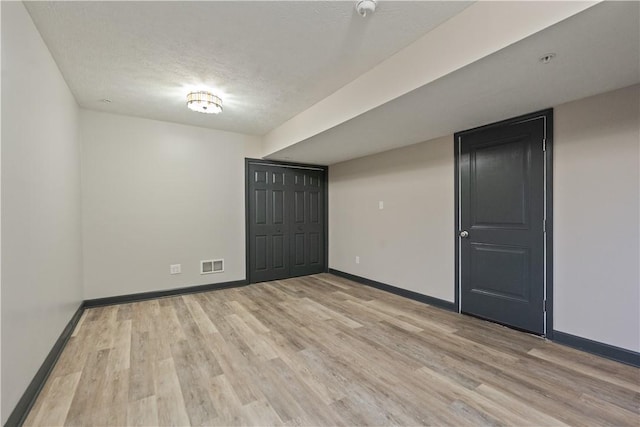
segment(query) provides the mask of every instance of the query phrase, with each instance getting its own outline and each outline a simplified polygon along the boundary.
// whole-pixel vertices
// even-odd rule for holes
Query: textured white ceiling
[[[640,2],[603,2],[487,57],[331,129],[268,156],[272,159],[287,160],[319,164],[331,164],[420,142],[589,96],[627,86],[640,82]],[[556,52],[556,58],[546,66],[537,59],[548,52]]]
[[[129,2],[30,2],[25,5],[80,105],[86,108],[250,134],[263,134],[319,101],[467,7],[472,2],[446,1],[379,1],[376,13],[364,20],[354,10],[355,1],[301,1]],[[212,89],[223,98],[224,112],[218,115],[206,115],[189,111],[185,106],[185,93],[195,89]],[[103,98],[113,100],[110,104],[100,103]]]

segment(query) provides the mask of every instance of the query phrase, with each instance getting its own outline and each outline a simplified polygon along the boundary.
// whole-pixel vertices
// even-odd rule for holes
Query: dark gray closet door
[[[289,277],[290,244],[289,239],[290,210],[292,190],[289,176],[286,169],[256,164],[249,164],[249,258],[251,281],[255,282],[275,280]]]
[[[531,120],[483,128],[460,134],[460,221],[461,311],[539,334],[544,334],[544,157],[543,149],[544,125],[543,119]]]
[[[325,179],[323,170],[268,165],[258,162],[249,164],[248,179],[248,209],[249,279],[251,283],[319,273],[325,270]]]
[[[298,169],[291,170],[293,182],[293,196],[290,232],[291,261],[290,266],[291,276],[299,276],[319,273],[324,270],[324,175],[321,171]]]

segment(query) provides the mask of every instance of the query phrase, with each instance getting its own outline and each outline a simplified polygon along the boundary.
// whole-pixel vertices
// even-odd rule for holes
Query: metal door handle
[[[465,231],[461,231],[459,235],[460,235],[461,238],[467,238],[469,235],[468,231],[464,230]]]

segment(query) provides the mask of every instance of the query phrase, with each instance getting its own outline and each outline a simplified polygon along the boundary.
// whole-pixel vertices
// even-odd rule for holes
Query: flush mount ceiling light
[[[196,92],[190,92],[187,96],[187,107],[192,110],[198,112],[210,114],[217,114],[222,112],[222,102],[221,98],[209,92],[203,91],[198,91]]]

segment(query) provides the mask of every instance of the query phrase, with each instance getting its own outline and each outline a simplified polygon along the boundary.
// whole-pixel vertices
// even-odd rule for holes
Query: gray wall
[[[555,111],[554,204],[555,329],[564,332],[635,351],[640,351],[639,204],[640,197],[639,170],[640,151],[639,85],[557,106]],[[454,163],[453,138],[451,136],[331,166],[329,192],[330,267],[452,302],[454,292]],[[384,201],[384,210],[378,210],[378,201]],[[361,257],[360,264],[354,262],[355,255]]]
[[[244,194],[244,158],[258,155],[260,147],[259,137],[138,118],[81,110],[83,230],[84,254],[84,286],[86,299],[245,279]],[[219,259],[225,260],[225,272],[200,276],[200,260]],[[169,275],[169,264],[182,264],[182,274]]]
[[[2,2],[2,135],[1,199],[2,209],[1,261],[2,265],[2,385],[2,423],[4,423],[82,300],[80,206],[80,151],[78,133],[78,107],[50,54],[21,2]]]
[[[640,160],[640,85],[558,106],[555,110],[554,222],[555,226],[554,254],[555,310],[555,329],[575,335],[640,352],[640,219]]]
[[[330,166],[329,174],[329,267],[413,291],[454,302],[454,241],[452,237],[454,226],[454,171],[452,137],[446,137],[427,142]],[[360,264],[356,264],[355,256],[360,256]],[[383,210],[378,208],[382,200]]]

